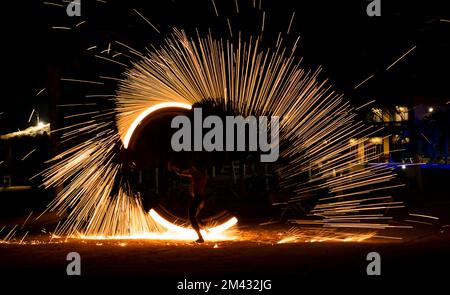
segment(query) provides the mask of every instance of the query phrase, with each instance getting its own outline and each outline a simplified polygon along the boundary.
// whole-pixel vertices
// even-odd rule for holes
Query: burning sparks
[[[281,32],[273,49],[262,49],[261,39],[267,27],[265,11],[263,12],[260,36],[244,40],[240,34],[236,42],[215,38],[210,34],[191,38],[182,30],[176,30],[159,48],[155,47],[143,53],[117,41],[125,50],[119,54],[129,60],[123,62],[93,53],[99,59],[123,67],[127,66],[122,79],[110,78],[118,81],[118,88],[113,98],[115,108],[66,116],[66,120],[75,117],[87,118],[85,123],[75,124],[53,132],[65,131],[62,136],[64,143],[77,142],[48,162],[52,165],[42,173],[45,187],[63,187],[47,209],[62,214],[70,212],[55,234],[97,238],[118,237],[162,239],[195,239],[195,231],[172,224],[153,211],[148,214],[143,210],[142,201],[131,189],[121,173],[124,164],[117,160],[120,149],[127,149],[136,129],[145,118],[160,109],[174,107],[189,110],[193,104],[209,102],[219,110],[231,110],[236,116],[267,115],[281,117],[280,128],[281,156],[286,164],[279,168],[282,187],[292,192],[291,198],[285,206],[301,204],[304,199],[319,201],[310,215],[321,220],[316,223],[326,227],[340,227],[385,228],[389,219],[379,212],[402,207],[402,203],[392,201],[390,196],[373,197],[392,187],[393,175],[387,167],[366,165],[380,155],[374,154],[364,159],[358,156],[360,146],[372,147],[369,136],[376,132],[358,122],[351,106],[325,82],[319,79],[320,69],[313,72],[305,71],[296,55],[298,39],[291,48],[282,46],[283,40]],[[204,232],[206,239],[230,239],[224,232],[236,224],[237,219],[233,218]],[[96,81],[66,78],[61,81],[101,86],[106,83]],[[88,96],[111,101],[111,95],[92,94]],[[291,17],[286,35],[292,33],[295,12]],[[347,240],[350,238],[339,236],[313,240]],[[139,12],[133,11],[154,29],[161,32]],[[351,240],[364,240],[367,236],[353,236]],[[387,70],[412,51],[414,47],[394,63]],[[219,16],[216,3],[212,0],[215,13]],[[301,220],[293,220],[292,225],[300,224]],[[231,24],[228,20],[229,31],[232,36]],[[356,88],[368,81],[370,77],[360,83]],[[96,45],[87,49],[95,52]],[[107,55],[112,47],[108,44]]]
[[[161,240],[195,240],[197,236],[194,230],[173,224],[159,215],[156,211],[152,209],[149,214],[154,221],[163,228],[166,229],[158,232],[145,232],[138,234],[121,236],[115,235],[110,236],[96,235],[84,235],[74,236],[86,239],[92,239],[96,240],[107,239],[125,239],[138,240],[142,239]],[[221,224],[208,229],[201,230],[203,236],[206,241],[216,241],[231,240],[236,239],[228,229],[232,228],[238,221],[234,216],[227,221]]]
[[[360,234],[340,232],[334,231],[336,232],[322,232],[315,234],[305,232],[301,233],[300,232],[295,235],[289,236],[279,241],[278,240],[278,244],[292,243],[297,242],[305,242],[309,243],[322,242],[362,242],[375,237],[376,233],[372,233]]]
[[[409,54],[416,49],[416,46],[414,46],[406,52],[396,60],[390,65],[386,68],[386,72],[387,71],[390,69],[396,64],[404,58]]]
[[[45,133],[50,133],[50,124],[48,123],[39,122],[36,126],[31,126],[24,130],[10,133],[4,135],[0,135],[0,140],[5,140],[22,137],[33,137],[42,135]]]

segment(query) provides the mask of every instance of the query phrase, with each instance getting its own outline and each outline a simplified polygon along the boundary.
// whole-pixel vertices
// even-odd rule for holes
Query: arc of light
[[[179,108],[183,109],[190,110],[192,109],[192,105],[186,103],[176,102],[163,102],[150,107],[146,110],[144,111],[136,118],[128,129],[125,136],[123,142],[125,150],[126,149],[127,149],[131,140],[133,134],[136,129],[143,120],[148,116],[154,112],[161,109],[168,108]]]
[[[195,234],[194,230],[179,226],[176,225],[168,221],[162,217],[152,208],[149,213],[153,220],[171,232],[176,233],[182,235],[186,235]],[[217,226],[210,228],[205,231],[202,230],[202,234],[211,235],[217,235],[227,230],[236,224],[238,221],[236,217],[233,217],[225,222]]]
[[[161,109],[168,108],[179,108],[188,110],[192,110],[192,105],[186,103],[176,102],[163,102],[150,107],[146,110],[141,113],[133,122],[127,131],[123,141],[124,148],[127,149],[131,140],[133,134],[136,129],[143,120],[150,115],[156,111]],[[162,217],[152,208],[149,213],[153,220],[165,228],[172,232],[176,233],[180,235],[186,235],[195,234],[195,232],[191,229],[186,228],[178,226],[168,221]],[[211,228],[206,231],[201,231],[208,236],[217,235],[227,230],[236,224],[238,221],[236,217],[233,217],[225,222],[217,226]]]

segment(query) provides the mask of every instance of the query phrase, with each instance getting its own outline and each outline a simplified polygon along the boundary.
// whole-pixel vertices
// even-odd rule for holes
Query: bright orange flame
[[[148,232],[126,236],[114,235],[116,236],[105,236],[83,235],[78,236],[79,238],[88,239],[139,239],[168,240],[193,240],[197,239],[197,233],[192,229],[179,226],[172,223],[160,216],[155,210],[151,209],[149,213],[152,219],[167,231],[163,232]],[[231,240],[237,238],[226,232],[238,222],[237,217],[233,217],[221,224],[205,230],[200,230],[205,240],[215,241],[220,240]]]
[[[123,140],[124,145],[125,149],[127,149],[129,145],[132,136],[135,130],[144,119],[152,113],[158,110],[165,108],[180,108],[188,110],[192,110],[192,106],[188,104],[179,102],[163,102],[165,103],[160,103],[150,107],[146,110],[141,113],[133,122],[129,128],[128,128],[125,136]]]
[[[160,225],[168,230],[168,232],[162,235],[169,234],[174,234],[180,239],[197,239],[197,234],[193,229],[189,229],[184,227],[178,226],[168,221],[159,215],[155,210],[151,209],[149,213],[152,219]],[[235,225],[238,221],[236,217],[232,217],[227,221],[217,226],[210,228],[206,230],[201,230],[202,234],[206,240],[213,240],[230,239],[230,237],[225,236],[223,233],[230,228]]]
[[[149,213],[153,220],[161,226],[168,230],[163,233],[145,233],[128,237],[115,236],[115,238],[136,238],[165,239],[176,239],[180,240],[189,239],[196,239],[197,235],[194,230],[178,226],[168,221],[159,215],[153,208]],[[144,111],[136,118],[128,129],[124,138],[123,141],[125,149],[127,149],[131,140],[133,134],[136,129],[143,120],[154,112],[164,108],[179,108],[189,110],[193,109],[190,104],[178,102],[163,102],[150,107]],[[206,240],[216,240],[231,239],[223,233],[237,223],[237,218],[233,217],[222,224],[206,230],[200,230]],[[94,238],[107,238],[103,237],[97,236]]]
[[[284,238],[277,242],[279,244],[291,243],[302,242],[308,242],[312,243],[317,242],[362,242],[369,239],[373,238],[376,234],[376,232],[367,233],[363,234],[351,233],[342,233],[336,232],[335,234],[331,233],[325,234],[327,233],[318,234],[311,236],[306,235],[304,236],[299,235],[299,236],[292,235]]]

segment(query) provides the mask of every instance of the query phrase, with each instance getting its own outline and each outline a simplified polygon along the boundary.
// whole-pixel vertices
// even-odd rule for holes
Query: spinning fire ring
[[[128,149],[129,145],[136,130],[143,120],[150,116],[157,111],[168,108],[177,108],[187,110],[192,110],[192,105],[184,103],[176,102],[164,102],[152,106],[147,109],[140,114],[133,122],[128,129],[125,136],[123,140],[124,148]],[[177,234],[184,235],[188,232],[194,232],[192,229],[177,225],[163,218],[155,209],[151,209],[149,213],[153,220],[161,226],[169,231]],[[227,230],[236,224],[238,220],[236,217],[231,217],[226,221],[213,227],[201,231],[208,236],[210,234],[219,234]]]

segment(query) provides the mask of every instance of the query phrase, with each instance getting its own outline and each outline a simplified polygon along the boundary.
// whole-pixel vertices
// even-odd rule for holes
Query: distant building
[[[412,100],[411,105],[390,105],[386,104],[369,108],[364,117],[367,124],[373,127],[375,131],[365,143],[358,142],[358,156],[365,162],[384,162],[407,163],[436,163],[444,164],[448,163],[449,145],[449,102],[444,99],[436,99],[417,97]]]

